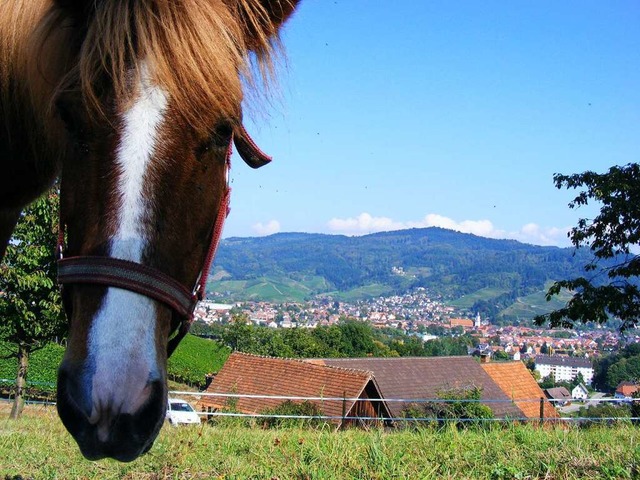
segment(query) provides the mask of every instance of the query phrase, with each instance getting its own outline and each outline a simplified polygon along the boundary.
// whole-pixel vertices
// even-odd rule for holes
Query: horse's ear
[[[280,27],[292,14],[301,0],[254,0],[259,6],[253,7],[250,0],[224,0],[228,3],[233,3],[242,18],[245,29],[246,40],[248,48],[259,53],[263,50],[269,39],[277,36]]]

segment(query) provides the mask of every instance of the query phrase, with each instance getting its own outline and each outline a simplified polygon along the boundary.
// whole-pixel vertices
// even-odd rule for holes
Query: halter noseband
[[[65,244],[64,239],[65,226],[61,218],[59,226],[58,251],[60,257],[58,261],[58,283],[62,286],[66,284],[96,284],[120,288],[144,295],[167,305],[178,314],[180,321],[176,334],[168,341],[167,352],[169,357],[190,328],[197,303],[204,299],[207,276],[221,239],[224,222],[228,215],[231,189],[227,182],[213,227],[210,243],[203,265],[193,289],[189,289],[180,282],[158,269],[135,262],[104,256],[85,256],[63,257]],[[271,158],[259,149],[245,130],[244,126],[240,125],[235,129],[228,147],[225,163],[225,171],[227,179],[230,167],[231,147],[233,142],[244,161],[252,168],[258,168],[270,162]]]

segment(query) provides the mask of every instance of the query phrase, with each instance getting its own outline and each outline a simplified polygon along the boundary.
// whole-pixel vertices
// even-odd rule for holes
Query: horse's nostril
[[[115,404],[107,402],[87,407],[84,399],[89,396],[82,390],[81,385],[67,369],[61,367],[58,378],[58,411],[64,425],[76,440],[84,457],[93,460],[109,457],[125,462],[132,461],[150,449],[163,423],[166,409],[167,390],[164,381],[157,380],[149,383],[135,398],[131,398],[128,404]]]
[[[149,384],[149,394],[147,400],[136,413],[139,431],[146,432],[150,435],[151,444],[155,439],[165,418],[168,392],[165,383],[161,381],[154,381]]]
[[[70,374],[65,367],[61,367],[58,372],[57,393],[57,409],[62,422],[72,435],[76,436],[76,432],[82,429],[82,423],[86,421],[91,410],[90,404],[78,381],[76,376]]]

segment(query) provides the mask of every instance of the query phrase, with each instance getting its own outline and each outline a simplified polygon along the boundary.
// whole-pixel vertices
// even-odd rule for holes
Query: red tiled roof
[[[630,397],[639,390],[640,390],[640,386],[637,385],[631,382],[621,382],[616,389],[616,393],[623,395],[627,397]]]
[[[335,398],[360,398],[366,388],[371,392],[371,383],[379,398],[379,393],[371,372],[314,364],[300,360],[263,357],[235,352],[229,358],[205,392],[212,393]],[[252,398],[236,398],[203,396],[200,403],[201,407],[223,408],[233,405],[235,410],[245,413],[259,413],[282,404],[286,399]],[[343,401],[314,400],[324,415],[340,417],[343,413]],[[355,401],[346,403],[346,412],[349,412]]]
[[[323,359],[327,365],[372,371],[384,399],[438,399],[443,392],[476,387],[482,389],[481,400],[501,400],[505,402],[487,402],[486,405],[490,407],[495,417],[521,417],[522,413],[518,407],[509,401],[510,399],[491,378],[474,358],[467,356],[451,356],[445,357],[356,358]],[[386,403],[394,417],[401,416],[406,403],[390,401]]]
[[[559,416],[554,407],[547,401],[543,391],[523,363],[519,361],[514,362],[494,363],[485,363],[481,365],[484,370],[510,399],[514,401],[525,417],[530,418],[539,418],[540,414],[540,406],[539,399],[544,397],[544,418],[558,418]]]
[[[473,327],[474,325],[474,321],[470,319],[456,318],[458,319],[450,319],[450,325],[451,327],[458,326],[469,327]]]

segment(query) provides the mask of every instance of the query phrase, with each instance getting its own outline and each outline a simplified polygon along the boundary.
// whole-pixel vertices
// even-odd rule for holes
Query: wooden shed
[[[249,414],[259,414],[272,409],[287,401],[287,397],[295,397],[289,400],[299,404],[306,397],[314,398],[310,402],[317,406],[330,423],[340,426],[345,425],[345,417],[364,417],[383,420],[391,417],[388,408],[384,401],[370,401],[383,398],[371,371],[322,365],[294,359],[284,359],[252,355],[235,352],[230,357],[204,393],[215,395],[203,396],[199,404],[200,410],[213,412],[225,409],[232,409],[238,412]],[[346,423],[353,424],[354,420],[347,420]]]

